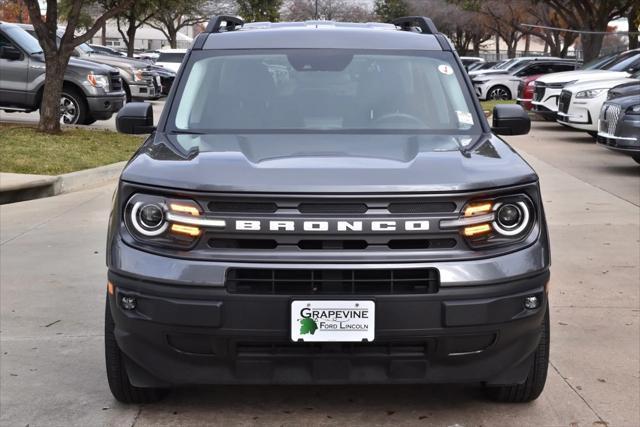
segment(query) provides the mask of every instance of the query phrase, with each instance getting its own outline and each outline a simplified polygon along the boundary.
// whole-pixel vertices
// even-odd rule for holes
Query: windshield
[[[341,49],[297,49],[293,50],[217,51],[194,52],[188,68],[175,98],[180,104],[173,106],[169,119],[174,131],[188,131],[204,133],[263,133],[294,132],[315,133],[331,131],[341,133],[410,131],[421,133],[468,133],[478,125],[469,92],[461,88],[462,76],[454,65],[454,56],[447,52],[406,52],[360,51]]]
[[[87,53],[91,53],[95,52],[88,44],[84,43],[81,44],[76,47],[82,51],[82,52]]]
[[[512,60],[509,60],[502,62],[499,63],[494,66],[494,69],[506,69],[511,66],[512,66],[515,61],[515,59],[510,59]]]
[[[185,53],[177,52],[169,52],[171,53],[163,52],[165,53],[160,53],[158,58],[156,62],[175,63],[181,63],[185,55]]]
[[[616,71],[626,71],[633,66],[636,61],[640,61],[640,53],[636,52],[627,52],[620,55],[613,61],[609,63],[602,67],[603,70]]]
[[[37,39],[21,28],[17,27],[9,26],[5,30],[6,32],[13,41],[16,44],[28,54],[33,54],[42,52],[42,49]]]

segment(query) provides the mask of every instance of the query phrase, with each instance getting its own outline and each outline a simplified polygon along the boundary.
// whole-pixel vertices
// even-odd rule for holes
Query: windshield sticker
[[[471,113],[463,111],[457,111],[456,109],[456,113],[458,118],[459,123],[465,125],[472,125],[474,124],[473,119],[473,117]]]
[[[453,69],[447,64],[442,64],[438,66],[438,70],[443,74],[448,75],[452,75],[453,73]]]

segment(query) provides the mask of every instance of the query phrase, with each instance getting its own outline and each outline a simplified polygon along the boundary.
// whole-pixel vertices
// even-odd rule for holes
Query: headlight
[[[627,108],[626,113],[626,114],[639,115],[640,115],[640,104],[636,104],[638,105],[634,105]]]
[[[136,240],[142,243],[160,246],[167,246],[187,248],[192,246],[204,232],[202,226],[215,226],[215,220],[209,220],[201,216],[202,212],[198,204],[191,200],[167,198],[155,195],[135,194],[127,202],[124,209],[124,223],[129,234]]]
[[[91,86],[100,88],[104,88],[107,89],[109,86],[109,80],[107,76],[103,75],[95,74],[91,71],[87,76],[87,80]]]
[[[144,74],[143,76],[144,70],[142,69],[131,67],[131,72],[134,81],[140,81],[144,80]]]
[[[608,89],[591,89],[593,90],[588,90],[577,92],[576,97],[577,98],[587,99],[594,98],[601,94],[602,93]]]
[[[502,197],[486,200],[469,202],[462,211],[460,218],[453,220],[443,220],[440,224],[441,228],[457,228],[462,236],[466,239],[470,246],[477,248],[514,243],[523,240],[531,231],[535,222],[535,216],[533,204],[529,197],[523,194],[512,196]]]

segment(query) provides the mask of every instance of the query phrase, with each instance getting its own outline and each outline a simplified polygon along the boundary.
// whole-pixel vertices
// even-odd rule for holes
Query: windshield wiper
[[[192,130],[172,130],[168,132],[173,135],[182,135],[180,134],[189,135],[202,135],[206,134],[205,132]]]

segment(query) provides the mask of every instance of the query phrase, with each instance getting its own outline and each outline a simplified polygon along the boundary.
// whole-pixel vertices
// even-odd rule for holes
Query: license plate
[[[373,341],[375,336],[375,301],[367,300],[296,300],[291,303],[291,340],[296,341],[319,342],[350,342]]]

